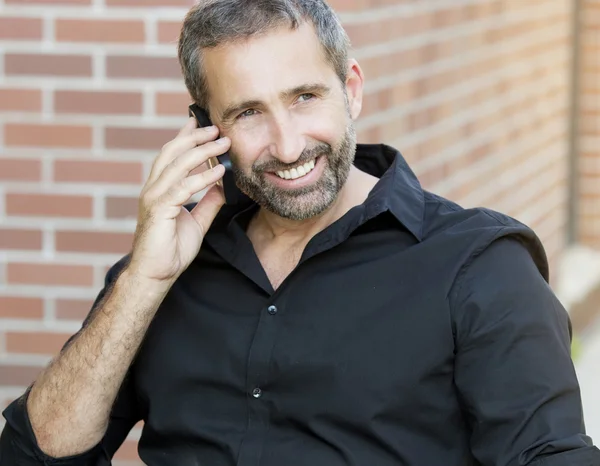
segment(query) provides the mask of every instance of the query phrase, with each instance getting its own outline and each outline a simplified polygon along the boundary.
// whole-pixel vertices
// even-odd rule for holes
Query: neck
[[[353,207],[362,204],[366,199],[369,193],[378,181],[376,177],[363,172],[352,166],[347,180],[333,204],[321,214],[307,220],[297,221],[280,217],[262,208],[252,221],[249,228],[255,236],[263,241],[283,240],[293,243],[306,243],[315,235],[326,228],[340,218]]]

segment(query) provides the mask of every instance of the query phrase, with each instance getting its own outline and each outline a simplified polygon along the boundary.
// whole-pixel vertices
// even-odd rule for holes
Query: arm
[[[520,243],[509,239],[502,239],[495,242],[469,264],[458,277],[450,297],[456,341],[455,381],[471,431],[471,449],[478,461],[484,466],[589,466],[600,464],[600,453],[585,434],[579,387],[570,353],[570,326],[567,314],[537,269],[527,251]]]
[[[135,354],[155,313],[167,292],[169,287],[151,286],[133,276],[125,269],[108,292],[105,300],[92,315],[90,321],[65,349],[38,378],[32,387],[27,400],[27,412],[39,446],[48,456],[59,457],[81,454],[99,443],[107,429],[111,408]]]
[[[140,196],[138,219],[131,256],[126,266],[96,305],[87,323],[65,346],[61,352],[41,374],[31,388],[20,418],[25,428],[8,427],[18,434],[11,439],[2,438],[0,457],[17,452],[16,464],[48,464],[47,457],[60,458],[58,465],[99,465],[100,458],[108,456],[101,442],[108,434],[111,410],[129,367],[158,308],[171,286],[197,255],[206,232],[225,200],[215,183],[223,176],[225,170],[222,164],[198,174],[189,174],[209,159],[227,151],[231,142],[226,138],[213,141],[219,132],[213,127],[197,129],[195,118],[191,118],[174,139],[166,144],[154,163],[149,177]],[[192,196],[204,189],[208,189],[201,200],[189,211],[182,207]],[[32,431],[34,439],[33,453],[22,441]],[[38,460],[33,462],[30,458],[38,456]]]
[[[110,465],[110,460],[128,434],[131,429],[141,418],[136,402],[133,382],[129,374],[120,386],[115,403],[111,406],[107,429],[100,443],[83,454],[60,459],[60,465],[83,465],[106,466]],[[3,414],[7,421],[0,438],[0,465],[16,465],[31,466],[43,464],[52,464],[53,458],[42,451],[36,439],[27,410],[27,401],[30,394],[30,388],[25,394],[10,404]],[[87,326],[99,304],[104,301],[117,276],[121,270],[124,262],[122,261],[111,268],[106,276],[104,287],[99,294],[90,312],[84,321],[82,329]],[[65,345],[61,351],[61,354],[76,336],[75,334]]]

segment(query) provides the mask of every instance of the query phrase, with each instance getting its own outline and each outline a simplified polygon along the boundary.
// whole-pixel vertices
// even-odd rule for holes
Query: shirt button
[[[268,307],[268,310],[269,314],[274,315],[278,312],[278,310],[276,306],[272,305]]]
[[[259,388],[255,388],[252,393],[255,398],[260,398],[262,395],[262,390]]]

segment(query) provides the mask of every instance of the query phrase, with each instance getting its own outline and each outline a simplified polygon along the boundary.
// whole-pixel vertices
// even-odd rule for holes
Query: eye
[[[237,118],[244,118],[252,116],[256,113],[256,110],[252,109],[249,109],[239,114]]]
[[[306,94],[301,94],[298,99],[298,101],[303,102],[309,101],[315,97],[315,95],[310,93],[304,93]]]

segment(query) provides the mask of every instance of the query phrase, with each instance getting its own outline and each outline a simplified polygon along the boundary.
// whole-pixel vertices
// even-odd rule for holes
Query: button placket
[[[274,343],[277,334],[278,320],[272,316],[278,312],[277,306],[267,302],[256,312],[260,313],[258,325],[250,347],[250,354],[248,358],[246,388],[248,408],[248,418],[247,429],[239,452],[237,466],[257,466],[260,460],[260,456],[266,437],[270,422],[269,404],[263,402],[266,393],[261,386],[269,383],[269,371]]]

